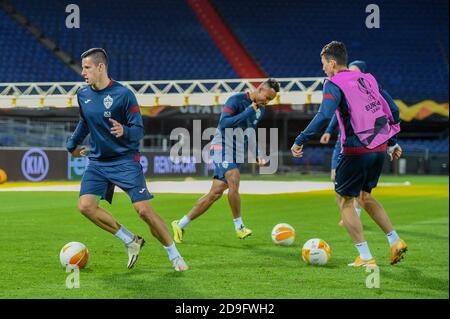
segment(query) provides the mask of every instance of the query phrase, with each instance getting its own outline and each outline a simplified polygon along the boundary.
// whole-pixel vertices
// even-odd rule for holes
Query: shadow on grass
[[[208,298],[194,289],[195,287],[189,279],[189,272],[179,272],[169,269],[163,271],[158,266],[158,269],[147,270],[143,269],[134,269],[128,272],[102,275],[100,278],[104,283],[107,289],[115,289],[126,290],[125,298],[149,299],[158,298],[166,299],[191,298]],[[124,298],[120,296],[118,298]]]
[[[446,237],[445,235],[440,235],[430,232],[421,232],[405,230],[400,230],[402,237],[408,237],[403,235],[408,235],[409,237],[420,238],[424,238],[428,240],[434,239],[435,240],[444,240],[448,242],[449,237],[447,233]]]
[[[303,265],[308,266],[303,261],[301,255],[301,248],[297,246],[284,246],[266,245],[268,248],[262,247],[260,243],[248,244],[233,245],[209,243],[205,243],[204,246],[219,247],[230,249],[246,250],[253,254],[257,254],[265,257],[269,256],[272,258],[281,260],[283,263],[292,262],[296,262],[300,261]],[[341,258],[336,259],[332,258],[329,264],[322,268],[326,268],[331,269],[339,268],[343,263],[344,265],[346,261]],[[274,269],[280,266],[277,264],[273,264]],[[321,268],[321,266],[311,266],[312,267],[316,267]]]
[[[381,274],[381,278],[385,277],[397,282],[414,283],[415,286],[419,286],[423,288],[435,291],[441,293],[446,293],[448,297],[449,287],[449,283],[448,279],[444,279],[432,277],[427,275],[417,267],[412,267],[401,265],[395,267],[401,269],[401,273],[397,272],[399,271],[383,272]]]

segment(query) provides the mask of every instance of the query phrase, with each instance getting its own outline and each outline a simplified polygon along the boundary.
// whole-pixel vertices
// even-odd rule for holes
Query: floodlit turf
[[[115,194],[113,205],[101,204],[130,230],[144,236],[148,241],[134,270],[126,270],[127,257],[124,247],[118,239],[96,227],[78,213],[76,208],[77,192],[0,192],[0,241],[2,245],[0,252],[0,298],[320,298],[449,298],[449,234],[448,177],[413,178],[411,186],[380,187],[374,193],[388,211],[397,231],[409,243],[409,250],[404,261],[395,266],[390,266],[387,239],[375,224],[363,213],[366,237],[380,267],[380,289],[366,289],[366,277],[371,273],[345,266],[356,257],[356,251],[345,230],[337,226],[339,218],[334,202],[334,194],[330,191],[283,195],[242,195],[242,208],[244,220],[255,234],[246,240],[236,239],[226,197],[222,198],[203,216],[187,227],[185,244],[177,245],[191,268],[187,273],[174,273],[162,247],[149,233],[145,225],[133,211],[126,194]],[[68,241],[81,241],[91,250],[88,266],[80,272],[80,289],[67,289],[65,283],[67,274],[59,265],[59,250]],[[188,211],[200,195],[159,194],[151,202],[168,224]],[[300,250],[305,240],[319,236],[329,243],[332,250],[332,261],[325,267],[308,266],[301,259]],[[297,230],[297,239],[292,247],[279,247],[272,244],[270,235],[273,225],[283,222],[289,223]],[[405,178],[388,178],[383,181],[401,181]]]

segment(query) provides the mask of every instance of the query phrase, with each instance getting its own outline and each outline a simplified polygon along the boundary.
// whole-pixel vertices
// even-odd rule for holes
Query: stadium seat
[[[331,0],[280,1],[260,0],[238,1],[212,0],[214,5],[238,39],[268,75],[275,77],[324,77],[318,54],[324,44],[334,39],[344,41],[349,49],[349,60],[362,59],[367,61],[369,69],[393,97],[411,104],[427,99],[448,102],[448,2],[435,0],[411,4],[406,0],[393,1],[381,0],[377,2],[381,12],[381,29],[367,29],[364,24],[368,14],[364,2],[358,6],[351,2],[338,2]],[[186,2],[174,0],[158,1],[135,0],[131,6],[128,2],[100,0],[96,1],[82,0],[77,2],[81,12],[80,29],[66,29],[65,24],[65,2],[16,0],[11,0],[15,8],[76,59],[89,47],[105,47],[111,56],[110,73],[116,80],[156,80],[179,79],[236,78],[238,74],[225,59]],[[79,76],[65,66],[38,43],[29,40],[33,37],[2,13],[1,25],[9,36],[1,38],[0,54],[16,61],[31,61],[20,66],[22,72],[10,72],[16,63],[5,63],[7,70],[0,77],[15,81],[64,81],[79,80]],[[333,28],[319,21],[334,21],[337,16],[346,17],[335,23]],[[259,19],[249,19],[249,11]],[[8,55],[12,50],[19,54]],[[42,61],[39,66],[32,61]],[[101,13],[95,8],[102,7]]]
[[[181,79],[236,78],[237,74],[221,54],[186,2],[173,0],[157,1],[135,0],[131,6],[129,2],[103,0],[95,1],[83,0],[77,1],[81,14],[80,29],[66,29],[65,24],[65,2],[56,2],[51,0],[33,1],[13,0],[13,5],[48,36],[56,41],[61,48],[71,54],[76,59],[89,47],[104,47],[110,55],[110,75],[117,80],[158,80]],[[67,80],[61,75],[59,81]],[[52,74],[53,78],[59,74]],[[102,10],[98,11],[99,6]]]
[[[312,0],[298,1],[282,1],[260,0],[242,1],[212,0],[224,18],[257,61],[270,76],[279,77],[293,77],[324,76],[319,56],[322,46],[332,40],[341,40],[347,45],[350,60],[362,59],[367,62],[370,72],[374,74],[382,85],[396,98],[402,99],[406,102],[413,103],[426,99],[432,99],[442,102],[448,102],[448,1],[415,2],[411,5],[410,1],[403,0],[397,1],[381,0],[376,2],[380,9],[381,22],[380,29],[368,29],[363,26],[368,15],[365,11],[367,3],[361,2],[359,6],[350,1],[337,2],[333,0],[316,1]],[[322,21],[335,21],[332,28]],[[248,12],[252,12],[252,16],[258,16],[258,19],[249,19]],[[347,17],[339,20],[335,17]]]
[[[0,82],[27,82],[68,81],[79,80],[79,76],[69,68],[36,40],[31,33],[24,29],[15,21],[3,11],[0,9],[0,28],[1,32],[0,39],[0,59],[1,63]]]

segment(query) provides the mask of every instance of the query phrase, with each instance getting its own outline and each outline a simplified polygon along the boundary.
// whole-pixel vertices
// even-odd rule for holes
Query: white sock
[[[387,234],[386,235],[390,245],[391,246],[399,239],[400,239],[398,235],[394,229],[393,231],[392,231]]]
[[[369,260],[373,258],[372,256],[369,248],[367,242],[363,242],[355,245],[357,249],[359,252],[361,259],[365,260]]]
[[[358,216],[359,218],[361,213],[361,208],[355,208]]]
[[[233,219],[233,220],[235,227],[236,231],[237,230],[241,229],[244,225],[243,224],[242,217],[240,217]]]
[[[124,242],[125,244],[126,245],[130,244],[134,239],[135,235],[122,226],[120,228],[115,235],[118,238]]]
[[[183,229],[184,228],[191,222],[191,219],[186,215],[184,216],[183,216],[181,220],[178,223],[179,227]]]
[[[176,247],[175,243],[174,243],[171,245],[166,247],[165,245],[164,248],[167,251],[169,258],[171,261],[176,258],[181,256]]]

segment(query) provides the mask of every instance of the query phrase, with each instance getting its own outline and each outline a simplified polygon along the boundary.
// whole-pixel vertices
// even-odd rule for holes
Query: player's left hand
[[[292,147],[291,148],[292,155],[297,158],[299,158],[303,156],[303,145],[298,145],[294,143]]]
[[[394,146],[388,147],[388,148],[387,152],[389,156],[391,161],[394,159],[398,159],[400,158],[402,154],[402,150],[400,146],[401,145],[395,144]]]
[[[328,144],[330,140],[331,136],[331,134],[329,133],[325,133],[321,136],[320,141],[320,143],[323,144]]]
[[[113,125],[111,129],[111,134],[112,134],[117,138],[122,137],[124,133],[123,126],[117,121],[111,118],[109,120],[112,124]]]
[[[267,160],[266,160],[263,158],[258,156],[256,160],[256,164],[259,166],[265,166],[267,164]]]

